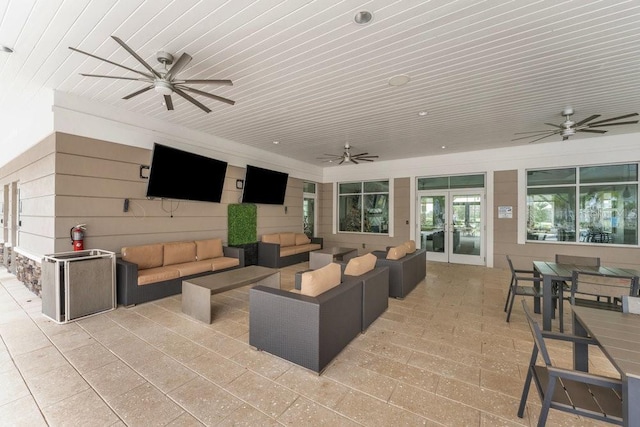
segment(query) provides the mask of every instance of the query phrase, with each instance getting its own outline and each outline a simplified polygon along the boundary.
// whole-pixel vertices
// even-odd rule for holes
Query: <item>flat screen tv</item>
[[[249,165],[247,165],[242,202],[245,203],[268,204],[282,205],[284,202],[288,178],[288,174],[271,170],[261,168]]]
[[[213,202],[220,203],[227,166],[227,162],[222,161],[155,143],[154,145],[146,197],[152,197]]]

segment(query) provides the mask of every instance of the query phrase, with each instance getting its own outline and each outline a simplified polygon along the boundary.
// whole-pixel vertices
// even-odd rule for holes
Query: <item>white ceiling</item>
[[[339,153],[347,140],[355,153],[366,151],[385,160],[524,144],[528,141],[511,142],[515,132],[551,129],[542,123],[562,123],[561,109],[572,105],[577,120],[599,113],[603,119],[640,111],[640,1],[600,0],[499,1],[495,0],[375,0],[371,1],[215,0],[0,0],[0,43],[16,50],[12,54],[0,53],[0,89],[19,88],[29,95],[44,87],[77,95],[318,165],[331,166],[316,159],[324,153]],[[166,111],[160,95],[151,90],[128,101],[120,98],[145,86],[139,82],[81,77],[78,72],[132,77],[137,75],[67,49],[71,46],[144,72],[144,68],[109,36],[118,36],[155,68],[157,51],[164,50],[177,56],[186,51],[194,60],[179,74],[181,78],[232,79],[235,86],[199,86],[203,90],[237,101],[235,107],[200,96],[195,97],[213,110],[209,115],[174,94],[175,111]],[[375,19],[365,27],[354,23],[353,16],[360,10],[372,11]],[[398,88],[387,85],[390,76],[408,74],[411,82]],[[608,134],[640,132],[640,125],[612,126]],[[579,138],[598,138],[583,133]]]

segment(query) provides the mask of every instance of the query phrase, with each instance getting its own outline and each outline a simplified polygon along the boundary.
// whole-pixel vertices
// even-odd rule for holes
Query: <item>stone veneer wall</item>
[[[33,259],[24,256],[18,253],[16,256],[16,278],[22,282],[32,292],[39,296],[42,288],[41,277],[41,264]]]

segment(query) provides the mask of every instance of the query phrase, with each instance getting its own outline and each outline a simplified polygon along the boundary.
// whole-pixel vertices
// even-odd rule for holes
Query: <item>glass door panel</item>
[[[482,255],[483,244],[482,240],[483,220],[482,216],[483,208],[483,195],[476,193],[452,193],[450,194],[452,214],[452,240],[450,262],[470,264],[485,264]]]
[[[447,250],[448,242],[446,230],[447,206],[447,198],[445,194],[432,193],[426,194],[420,193],[418,200],[419,218],[420,224],[419,228],[421,247],[426,248],[428,260],[447,261]]]
[[[303,217],[304,233],[310,238],[315,236],[315,231],[314,227],[315,219],[315,199],[305,197],[303,200]]]

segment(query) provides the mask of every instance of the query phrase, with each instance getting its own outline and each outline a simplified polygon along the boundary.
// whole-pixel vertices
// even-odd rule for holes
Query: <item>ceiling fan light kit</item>
[[[189,84],[206,84],[233,85],[232,80],[196,79],[178,80],[177,76],[190,62],[193,58],[184,52],[174,64],[174,57],[170,53],[161,51],[156,54],[157,61],[162,64],[164,69],[158,72],[123,41],[115,36],[110,36],[149,72],[139,71],[75,48],[68,47],[73,51],[95,58],[139,75],[143,77],[125,77],[79,73],[83,76],[90,77],[105,78],[145,82],[147,86],[123,97],[123,99],[127,100],[146,92],[152,89],[164,97],[164,104],[169,111],[174,109],[171,94],[176,94],[207,113],[211,111],[210,109],[185,92],[186,91],[232,105],[234,105],[235,101],[190,87]]]
[[[380,157],[376,155],[369,155],[368,151],[358,154],[351,154],[350,149],[352,148],[349,143],[346,143],[344,147],[344,152],[340,155],[326,154],[322,157],[317,158],[325,162],[332,163],[336,162],[340,165],[344,163],[348,163],[359,164],[359,162],[373,162],[375,158]]]
[[[632,124],[637,124],[638,120],[620,122],[620,120],[640,115],[637,113],[632,113],[608,119],[598,120],[600,121],[592,121],[600,117],[599,113],[592,115],[578,122],[571,119],[575,111],[570,107],[566,107],[561,114],[565,117],[565,121],[558,125],[550,123],[543,123],[556,129],[546,130],[515,133],[515,135],[528,135],[513,139],[512,141],[516,141],[531,138],[536,138],[528,143],[536,142],[554,135],[560,135],[564,141],[579,132],[603,134],[607,132],[606,130],[596,129],[601,127]]]

